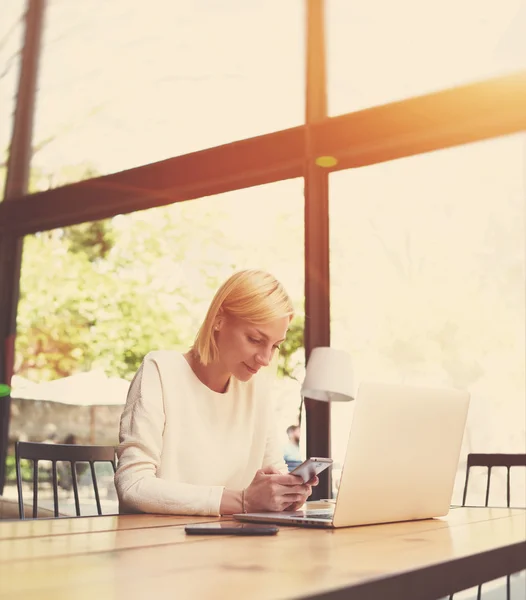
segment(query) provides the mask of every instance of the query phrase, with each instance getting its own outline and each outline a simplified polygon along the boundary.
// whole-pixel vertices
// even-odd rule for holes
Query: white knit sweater
[[[287,472],[275,424],[273,403],[270,394],[270,379],[261,372],[245,384],[232,377],[226,392],[221,394],[211,390],[198,379],[182,354],[174,351],[155,351],[147,355],[132,382],[121,419],[118,469],[115,478],[121,512],[141,512],[171,514],[218,515],[224,487],[240,491],[251,483],[257,469],[271,465],[283,472]]]

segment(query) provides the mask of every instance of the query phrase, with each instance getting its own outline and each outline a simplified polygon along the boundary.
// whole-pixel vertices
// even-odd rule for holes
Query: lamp
[[[312,349],[306,367],[306,371],[300,394],[301,398],[298,413],[298,424],[301,428],[302,420],[302,410],[304,398],[326,402],[339,401],[350,401],[354,399],[353,384],[353,373],[350,355],[346,351],[328,347],[317,347]],[[302,461],[289,461],[285,458],[290,471]]]
[[[329,347],[317,347],[312,350],[307,364],[306,373],[301,390],[302,399],[307,398],[326,402],[339,401],[350,401],[354,399],[351,357],[346,351]]]

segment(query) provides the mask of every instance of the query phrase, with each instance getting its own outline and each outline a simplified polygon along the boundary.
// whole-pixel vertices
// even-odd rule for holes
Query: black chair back
[[[473,467],[487,467],[487,481],[485,501],[485,506],[488,507],[492,469],[495,467],[503,467],[507,468],[507,507],[510,507],[510,468],[519,466],[526,467],[526,454],[492,454],[470,453],[467,458],[467,463],[466,476],[464,488],[462,506],[465,506],[466,499],[468,488],[470,469]]]
[[[24,509],[21,466],[20,460],[24,459],[33,461],[33,518],[37,518],[38,506],[38,461],[50,461],[52,465],[52,481],[55,517],[59,517],[57,462],[66,462],[70,464],[76,511],[76,515],[80,517],[80,505],[76,466],[79,461],[89,463],[97,508],[98,515],[102,515],[102,511],[99,491],[94,464],[98,462],[104,462],[111,463],[114,474],[116,469],[116,461],[115,446],[95,446],[56,444],[33,442],[17,442],[15,446],[16,462],[16,469],[20,518],[24,519]]]
[[[488,507],[492,469],[495,467],[503,467],[507,469],[507,507],[510,507],[510,471],[511,467],[526,467],[526,454],[487,453],[469,453],[467,459],[466,475],[463,494],[462,506],[466,506],[466,501],[470,470],[473,467],[483,467],[487,468],[487,481],[484,507]],[[506,599],[510,600],[511,596],[511,582],[510,575],[506,575]],[[482,584],[477,587],[477,600],[481,600]],[[451,600],[454,595],[450,595]]]

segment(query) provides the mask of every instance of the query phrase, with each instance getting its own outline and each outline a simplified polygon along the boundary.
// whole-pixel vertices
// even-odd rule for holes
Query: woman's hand
[[[257,471],[253,480],[245,491],[245,511],[250,512],[277,512],[287,510],[298,510],[294,507],[303,505],[312,492],[312,486],[318,484],[317,476],[304,484],[298,476],[281,473],[273,467],[266,467]]]
[[[290,506],[284,509],[287,511],[296,511],[300,509],[306,501],[301,502],[300,500],[300,502],[296,502],[290,505]],[[316,486],[319,484],[319,479],[315,474],[314,477],[310,480],[304,485],[310,485],[311,487]],[[302,481],[299,477],[295,475],[294,477],[297,477]],[[311,492],[312,494],[312,490],[311,488]],[[309,492],[309,496],[311,495]]]

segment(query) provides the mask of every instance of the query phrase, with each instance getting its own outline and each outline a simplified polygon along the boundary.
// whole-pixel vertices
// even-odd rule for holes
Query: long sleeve
[[[158,367],[155,361],[148,355],[144,360],[131,385],[120,425],[120,443],[118,449],[118,467],[115,479],[116,487],[122,511],[129,511],[168,514],[220,515],[220,505],[224,487],[199,485],[169,481],[158,476],[161,460],[166,414],[164,404],[163,387]]]

